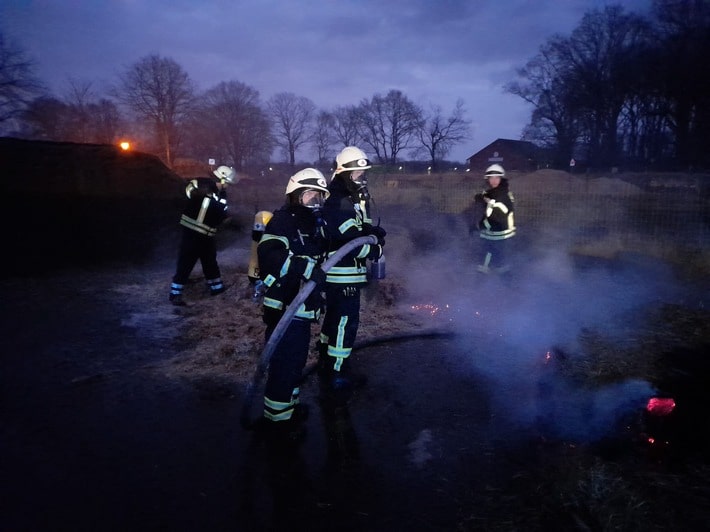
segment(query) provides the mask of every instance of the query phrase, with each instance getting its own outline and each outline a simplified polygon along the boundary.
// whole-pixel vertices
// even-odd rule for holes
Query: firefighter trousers
[[[173,278],[173,283],[180,285],[185,285],[189,279],[190,274],[199,259],[204,276],[207,281],[219,279],[221,274],[217,261],[217,251],[214,237],[203,235],[193,230],[183,227],[178,256],[176,272]]]
[[[361,290],[360,286],[331,283],[326,283],[326,310],[320,334],[320,341],[322,346],[326,346],[324,356],[322,352],[320,361],[324,369],[342,372],[354,345],[359,325]]]
[[[264,417],[276,421],[285,421],[291,419],[295,406],[299,401],[299,385],[303,369],[307,359],[311,335],[311,322],[298,318],[293,318],[275,348],[270,362],[264,396]],[[268,341],[277,323],[267,325],[265,340]]]

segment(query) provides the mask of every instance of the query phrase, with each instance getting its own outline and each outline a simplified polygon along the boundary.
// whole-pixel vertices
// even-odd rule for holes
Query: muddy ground
[[[388,278],[368,288],[363,297],[363,320],[354,361],[370,377],[345,410],[320,404],[316,376],[304,380],[303,399],[310,407],[305,441],[291,450],[275,449],[238,425],[243,395],[263,345],[259,306],[251,301],[246,269],[250,243],[247,232],[224,233],[219,258],[229,290],[219,297],[207,297],[198,266],[186,294],[191,306],[177,309],[166,302],[175,249],[170,241],[147,262],[105,265],[2,280],[3,368],[0,376],[1,530],[699,530],[706,525],[710,486],[706,441],[683,424],[684,433],[662,420],[651,428],[643,407],[651,394],[706,388],[708,331],[707,284],[692,281],[677,287],[658,286],[651,298],[640,288],[666,267],[638,257],[572,263],[567,270],[528,267],[525,277],[537,277],[534,290],[521,277],[482,279],[474,270],[468,241],[446,249],[443,260],[434,234],[418,231],[418,241],[394,223],[387,244],[400,251],[388,255]],[[654,354],[682,352],[693,362],[674,388],[660,378]],[[604,319],[586,309],[595,289],[570,291],[568,281],[580,278],[587,287],[601,279],[604,289],[620,296],[605,300]],[[693,395],[685,412],[701,413],[708,395]],[[640,344],[649,354],[646,361],[622,364]],[[416,250],[428,261],[405,277]],[[648,435],[661,437],[663,446],[649,445]],[[562,312],[567,317],[564,328],[553,317]]]

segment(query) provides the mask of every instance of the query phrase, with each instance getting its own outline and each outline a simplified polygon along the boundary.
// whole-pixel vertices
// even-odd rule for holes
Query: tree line
[[[363,99],[357,104],[321,110],[308,98],[284,91],[263,102],[257,90],[238,80],[223,82],[200,92],[187,72],[173,59],[156,55],[145,56],[119,74],[106,94],[96,95],[91,83],[69,80],[69,89],[63,98],[50,94],[33,74],[34,65],[20,48],[5,40],[0,32],[0,128],[22,138],[111,144],[127,134],[139,140],[142,150],[156,153],[171,167],[177,158],[214,159],[241,169],[265,167],[276,149],[292,167],[305,151],[316,154],[315,164],[327,166],[340,146],[362,145],[379,165],[396,165],[406,157],[426,161],[436,170],[454,147],[470,138],[470,124],[462,98],[447,112],[435,104],[423,109],[397,89]],[[706,66],[710,51],[710,3],[706,0],[655,0],[649,19],[625,10],[619,4],[589,11],[569,36],[552,35],[504,88],[532,105],[530,120],[520,137],[544,148],[553,167],[564,168],[573,157],[592,167],[632,166],[681,168],[710,166],[710,71]]]
[[[564,167],[572,157],[582,159],[591,167],[606,168],[617,166],[686,169],[710,167],[710,5],[707,0],[655,0],[650,17],[646,18],[624,10],[619,4],[588,12],[570,36],[555,35],[544,43],[537,54],[518,70],[518,80],[506,85],[506,90],[530,103],[533,108],[530,121],[523,133],[523,138],[548,148],[555,166]]]
[[[447,116],[438,105],[424,111],[399,90],[393,90],[364,99],[357,105],[338,107],[331,111],[321,110],[308,98],[283,91],[262,102],[257,90],[240,81],[222,82],[204,91],[198,91],[188,73],[173,59],[156,55],[145,56],[126,69],[104,97],[95,96],[90,83],[70,80],[68,94],[61,99],[44,92],[40,82],[33,77],[30,63],[20,50],[3,41],[0,34],[0,54],[8,59],[1,62],[2,77],[11,81],[14,90],[0,98],[1,122],[12,122],[15,136],[31,139],[100,143],[115,142],[129,131],[132,138],[139,138],[146,149],[159,155],[169,167],[180,157],[206,161],[210,158],[240,169],[265,167],[275,149],[280,150],[289,164],[295,166],[298,153],[310,148],[317,154],[316,164],[329,165],[332,161],[332,154],[343,146],[356,144],[365,147],[379,164],[395,165],[404,154],[426,154],[433,168],[441,163],[454,146],[468,138],[470,125],[461,99]]]

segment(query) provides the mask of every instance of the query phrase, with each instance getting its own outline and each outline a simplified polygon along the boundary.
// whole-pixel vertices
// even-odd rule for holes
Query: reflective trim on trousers
[[[273,421],[283,421],[291,419],[294,409],[295,404],[293,400],[287,403],[272,400],[267,397],[264,397],[264,417],[265,417]]]
[[[170,294],[173,295],[181,295],[184,289],[185,285],[173,282],[171,285],[171,289]]]

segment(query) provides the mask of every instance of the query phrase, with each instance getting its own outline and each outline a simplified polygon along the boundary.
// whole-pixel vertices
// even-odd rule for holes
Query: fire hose
[[[245,393],[244,403],[241,411],[240,422],[243,428],[248,429],[254,425],[250,415],[253,403],[265,375],[274,351],[298,309],[305,301],[316,286],[315,281],[309,280],[301,289],[294,299],[289,305],[273,331],[263,350],[254,373]],[[377,237],[372,235],[357,238],[345,244],[340,248],[321,265],[321,269],[326,273],[347,254],[355,248],[366,244],[377,245]]]

